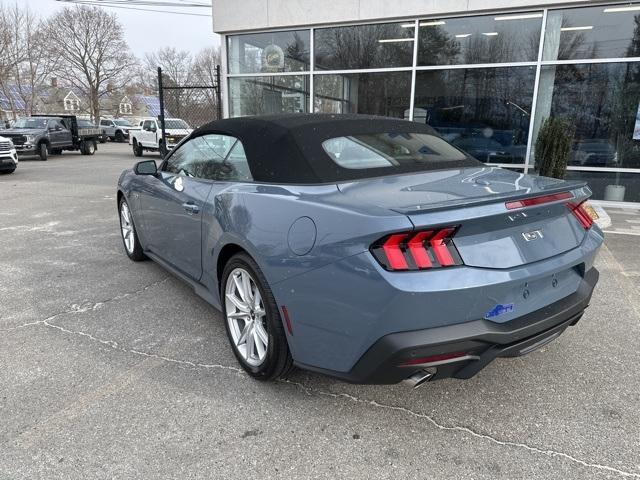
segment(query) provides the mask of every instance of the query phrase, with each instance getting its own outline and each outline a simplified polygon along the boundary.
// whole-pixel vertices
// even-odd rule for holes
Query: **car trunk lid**
[[[591,194],[583,183],[532,176],[493,167],[479,167],[451,170],[443,170],[373,179],[337,185],[342,194],[362,202],[369,202],[407,216],[416,228],[422,230],[434,227],[453,226],[457,228],[453,241],[464,263],[470,266],[486,268],[510,268],[535,262],[561,254],[579,246],[585,235],[585,229],[567,207],[568,202],[579,203]]]

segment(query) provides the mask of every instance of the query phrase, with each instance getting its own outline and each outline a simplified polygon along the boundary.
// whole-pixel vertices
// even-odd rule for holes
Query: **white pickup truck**
[[[178,118],[165,118],[165,126],[166,144],[164,138],[162,138],[162,132],[160,122],[157,118],[149,117],[141,120],[138,127],[129,129],[129,142],[132,147],[135,156],[142,156],[144,151],[161,151],[166,145],[166,151],[170,150],[186,136],[194,130],[183,120]]]

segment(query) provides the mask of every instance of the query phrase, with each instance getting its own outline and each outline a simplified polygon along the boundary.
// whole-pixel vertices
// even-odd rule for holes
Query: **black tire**
[[[41,161],[47,161],[48,157],[48,148],[46,143],[43,142],[38,145],[38,155]]]
[[[126,199],[122,197],[118,206],[118,214],[120,222],[121,236],[125,252],[132,261],[138,262],[147,259],[143,252],[143,249],[140,243],[134,221]],[[130,218],[130,222],[133,238],[133,247],[130,251],[125,241],[123,230],[123,218],[122,214],[123,204],[125,204],[129,212]]]
[[[15,168],[13,169],[0,171],[0,174],[10,174],[14,173],[16,169]]]
[[[92,155],[94,154],[96,149],[96,145],[94,140],[84,140],[83,142],[82,140],[80,147],[80,151],[82,155]]]
[[[120,131],[116,131],[115,134],[115,141],[119,143],[125,142],[124,141],[124,136],[122,132]]]
[[[101,134],[99,138],[99,142],[102,144],[106,143],[107,139],[107,136],[105,134]]]
[[[133,142],[133,150],[134,156],[138,157],[142,157],[143,155],[143,149],[141,145],[134,139]]]
[[[266,381],[273,380],[284,376],[293,368],[293,361],[289,349],[283,324],[276,301],[265,277],[256,262],[246,253],[240,253],[233,256],[224,267],[220,289],[222,307],[226,332],[233,351],[242,368],[251,376],[257,380]],[[241,268],[247,271],[251,276],[259,290],[265,311],[265,324],[268,337],[268,343],[266,357],[259,366],[253,366],[247,363],[238,350],[232,336],[226,314],[225,289],[231,273],[235,268]]]

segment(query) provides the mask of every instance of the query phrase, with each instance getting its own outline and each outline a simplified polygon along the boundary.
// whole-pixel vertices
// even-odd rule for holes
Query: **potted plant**
[[[575,130],[573,126],[563,119],[553,117],[549,117],[544,121],[537,138],[536,145],[536,160],[538,173],[543,176],[564,179],[566,172],[567,164],[574,140]]]

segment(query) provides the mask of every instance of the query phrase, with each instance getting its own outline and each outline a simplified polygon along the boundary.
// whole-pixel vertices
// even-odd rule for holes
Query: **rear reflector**
[[[552,194],[529,198],[513,201],[506,202],[505,205],[507,209],[515,209],[555,202],[574,198],[574,195],[570,192],[562,192],[560,193]]]
[[[293,336],[292,325],[286,305],[282,305],[281,308],[285,322],[287,329],[288,333]]]
[[[432,229],[423,231],[395,233],[382,238],[371,246],[370,251],[376,259],[386,270],[397,271],[423,270],[428,269],[462,265],[462,261],[453,243],[452,239],[458,227],[443,227],[445,228]]]
[[[467,356],[467,353],[463,352],[450,352],[452,353],[447,353],[425,357],[411,359],[401,363],[401,366],[406,366],[426,364],[445,361],[463,357]]]
[[[586,201],[577,204],[573,202],[568,202],[567,206],[578,220],[585,230],[587,230],[591,227],[593,223],[593,219],[585,208]]]

